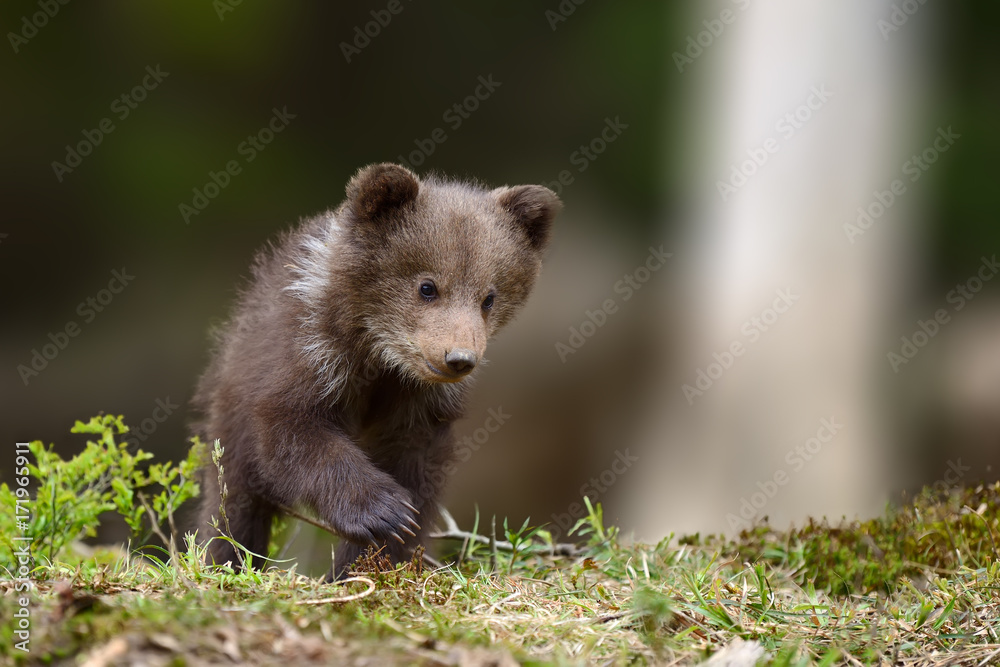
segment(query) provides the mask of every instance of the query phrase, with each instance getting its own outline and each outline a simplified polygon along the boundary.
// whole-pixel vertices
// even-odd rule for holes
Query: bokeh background
[[[3,31],[0,262],[4,304],[0,338],[4,439],[45,439],[67,455],[81,447],[71,423],[102,411],[124,414],[146,449],[175,460],[186,448],[189,398],[208,354],[208,329],[223,320],[255,250],[280,230],[339,203],[350,174],[369,162],[406,159],[419,174],[431,170],[493,184],[544,183],[566,202],[542,280],[525,312],[492,345],[460,436],[480,439],[476,453],[451,482],[447,504],[460,523],[470,526],[474,513],[549,524],[558,535],[579,515],[582,494],[604,503],[606,517],[647,540],[673,532],[730,532],[766,515],[775,523],[868,514],[926,483],[996,479],[1000,453],[1000,281],[989,282],[959,311],[945,296],[999,250],[1000,92],[996,2],[741,1],[714,2],[372,3],[271,2],[73,3],[10,1],[1,13]],[[844,228],[898,177],[908,186],[877,222],[854,239]],[[894,370],[887,357],[942,307],[950,317],[912,359]],[[962,136],[911,184],[901,166],[949,127]],[[794,307],[751,344],[742,324],[768,308],[781,288],[799,296]],[[693,401],[685,389],[733,342],[745,343],[745,352]],[[188,221],[180,210],[232,159],[242,170]],[[780,149],[724,199],[719,185],[774,137]],[[239,146],[266,126],[277,108],[294,116],[250,162]],[[787,454],[813,437],[826,417],[845,425],[799,466]],[[777,124],[825,86],[831,93],[788,138]],[[115,127],[68,171],[68,154],[106,120]],[[67,342],[36,374],[23,371],[53,338]],[[573,335],[610,298],[616,307],[589,336]],[[649,275],[637,271],[660,246],[672,257]],[[119,294],[103,294],[115,270],[135,276]],[[496,433],[480,431],[493,409],[511,415]],[[500,83],[485,99],[473,99],[480,77]],[[447,138],[414,157],[438,127]],[[624,277],[645,281],[625,299]],[[71,321],[80,329],[68,342],[59,335]]]

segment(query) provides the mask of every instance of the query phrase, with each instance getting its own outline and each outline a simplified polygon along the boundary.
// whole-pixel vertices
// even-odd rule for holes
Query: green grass
[[[72,664],[90,657],[97,664],[338,664],[342,663],[455,665],[506,664],[696,664],[724,650],[760,653],[760,664],[793,665],[821,664],[1000,665],[1000,565],[997,560],[999,483],[972,488],[927,490],[911,502],[871,521],[827,525],[818,521],[788,532],[760,526],[733,539],[690,537],[652,545],[627,543],[614,527],[605,527],[598,505],[578,527],[583,546],[576,556],[556,556],[544,529],[497,527],[507,539],[494,550],[487,541],[437,540],[450,564],[435,569],[419,559],[395,569],[375,555],[359,565],[359,579],[329,586],[286,569],[244,573],[203,565],[198,547],[188,540],[171,560],[164,551],[146,548],[144,556],[115,549],[84,550],[78,540],[83,534],[43,536],[32,548],[37,560],[32,576],[30,661],[42,664]],[[12,645],[17,598],[15,579],[0,579],[0,655],[24,658]],[[0,554],[0,566],[13,575],[10,547]],[[49,561],[47,538],[64,544]],[[151,509],[154,488],[145,491]]]

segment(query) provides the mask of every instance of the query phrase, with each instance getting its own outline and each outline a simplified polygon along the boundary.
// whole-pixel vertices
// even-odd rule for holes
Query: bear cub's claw
[[[330,522],[344,537],[358,544],[378,544],[393,539],[405,544],[406,540],[400,536],[400,532],[416,538],[416,531],[420,531],[420,526],[414,519],[414,514],[420,514],[409,500],[410,494],[392,479],[377,484],[373,483],[366,486],[362,499],[356,499],[352,511],[334,513],[340,520]]]

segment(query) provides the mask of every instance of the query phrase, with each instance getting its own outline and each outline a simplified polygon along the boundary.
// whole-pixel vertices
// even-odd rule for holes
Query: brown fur
[[[252,280],[240,298],[193,400],[203,419],[193,429],[204,441],[221,440],[227,490],[226,512],[233,538],[253,552],[265,555],[276,506],[307,505],[349,541],[339,546],[333,573],[340,577],[368,544],[384,545],[395,562],[407,558],[433,522],[440,490],[438,471],[452,460],[451,423],[461,416],[470,377],[456,355],[474,364],[481,359],[488,339],[521,308],[536,279],[559,199],[540,185],[488,190],[474,184],[418,177],[400,166],[379,163],[360,170],[347,186],[347,198],[337,209],[304,222],[256,257]],[[211,538],[208,522],[219,510],[220,494],[215,467],[209,463],[202,477],[201,540]],[[215,562],[236,561],[234,548],[223,540],[212,540],[209,553]],[[421,295],[421,282],[433,281],[437,292],[432,301]],[[492,308],[483,309],[487,295],[495,295]]]

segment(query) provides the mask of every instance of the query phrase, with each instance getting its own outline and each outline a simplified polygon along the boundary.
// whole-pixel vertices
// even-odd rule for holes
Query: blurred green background
[[[553,32],[541,7],[496,2],[440,5],[405,1],[399,14],[348,64],[339,46],[386,4],[244,2],[219,17],[211,2],[69,4],[14,54],[9,49],[0,62],[6,101],[3,107],[4,220],[0,259],[6,287],[3,331],[5,430],[10,438],[61,439],[71,419],[101,410],[121,411],[135,420],[153,411],[155,398],[185,401],[204,362],[208,324],[222,318],[254,251],[280,228],[340,203],[346,181],[359,166],[409,154],[439,126],[449,135],[417,170],[476,177],[490,184],[551,181],[567,167],[570,154],[601,130],[605,117],[619,115],[630,123],[629,134],[564,193],[570,211],[576,194],[614,201],[624,215],[607,223],[610,233],[638,233],[657,225],[662,199],[664,114],[669,108],[661,45],[667,20],[666,8],[642,3],[582,6]],[[15,368],[76,314],[77,304],[106,286],[113,270],[125,267],[136,278],[41,374],[24,385]],[[234,158],[244,168],[188,225],[178,209]],[[58,181],[52,166],[106,117],[116,126],[73,171]],[[239,145],[266,125],[276,107],[296,116],[250,164],[237,151]],[[474,92],[482,75],[502,84],[456,131],[441,119],[444,112]],[[148,65],[169,73],[123,121],[110,109],[115,100],[142,82]],[[182,416],[165,422],[152,439],[152,448],[177,448],[184,431]],[[4,9],[4,32],[20,30],[22,17],[39,11],[35,2],[9,2]]]

